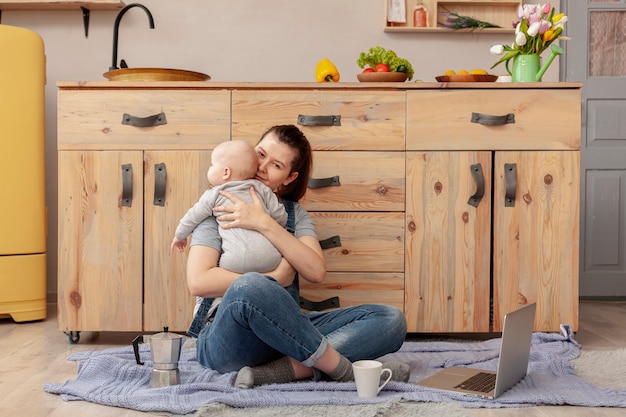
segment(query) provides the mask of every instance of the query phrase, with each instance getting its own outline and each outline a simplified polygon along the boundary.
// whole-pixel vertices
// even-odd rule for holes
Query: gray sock
[[[327,373],[327,374],[331,379],[339,382],[343,382],[354,381],[354,377],[352,367],[352,363],[346,358],[344,356],[340,356],[340,360],[337,366],[334,370]]]
[[[284,357],[273,362],[255,367],[245,367],[241,368],[237,375],[235,383],[235,387],[245,389],[251,388],[255,386],[276,383],[287,383],[295,380],[295,374],[289,358]]]
[[[338,366],[332,371],[327,374],[331,379],[340,382],[354,381],[354,377],[351,362],[342,355]],[[391,380],[399,382],[408,382],[410,375],[410,369],[409,365],[403,362],[390,361],[382,363],[382,367],[390,369],[392,372]]]
[[[410,368],[408,364],[401,362],[389,361],[391,362],[386,362],[382,363],[382,367],[390,369],[392,371],[392,375],[391,380],[399,382],[408,382],[410,375]]]

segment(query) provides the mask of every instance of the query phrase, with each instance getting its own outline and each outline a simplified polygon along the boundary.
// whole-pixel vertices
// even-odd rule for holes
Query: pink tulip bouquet
[[[515,29],[515,42],[511,45],[495,45],[491,47],[490,52],[495,55],[503,55],[491,68],[495,67],[499,64],[510,60],[519,55],[524,55],[535,54],[539,55],[551,45],[556,40],[569,38],[561,36],[564,26],[567,21],[567,17],[562,13],[555,14],[555,8],[551,7],[550,2],[543,5],[537,4],[525,4],[518,9],[518,20],[512,24]]]

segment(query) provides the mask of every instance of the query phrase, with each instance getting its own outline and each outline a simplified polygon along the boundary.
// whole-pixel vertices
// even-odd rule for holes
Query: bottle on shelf
[[[405,0],[388,0],[388,26],[406,26],[406,7]]]
[[[421,0],[416,4],[413,12],[414,22],[414,27],[428,27],[428,13],[427,9]]]

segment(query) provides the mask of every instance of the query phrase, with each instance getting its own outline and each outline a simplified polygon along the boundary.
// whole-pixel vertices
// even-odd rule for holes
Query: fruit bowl
[[[361,82],[402,82],[406,81],[408,77],[406,73],[402,72],[369,72],[357,74],[357,79]]]
[[[482,74],[459,74],[455,75],[441,76],[434,77],[439,82],[494,82],[498,79],[498,75]]]

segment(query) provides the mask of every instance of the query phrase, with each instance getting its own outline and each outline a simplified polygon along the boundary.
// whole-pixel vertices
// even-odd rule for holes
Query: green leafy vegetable
[[[369,49],[367,53],[361,52],[358,60],[357,61],[357,65],[361,68],[368,66],[374,69],[376,65],[382,63],[388,65],[391,72],[405,72],[407,75],[410,81],[414,75],[414,71],[411,64],[408,60],[398,57],[394,51],[383,48],[378,46]]]

